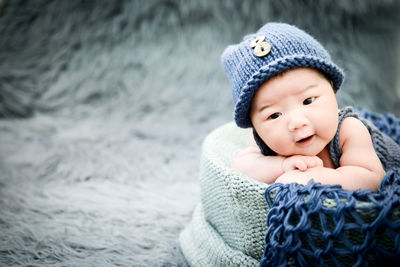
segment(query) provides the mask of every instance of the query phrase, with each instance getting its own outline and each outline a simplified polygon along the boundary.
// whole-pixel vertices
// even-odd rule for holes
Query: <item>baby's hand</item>
[[[310,168],[313,168],[319,166],[323,166],[323,162],[319,157],[315,156],[307,156],[296,155],[285,158],[282,163],[282,169],[284,173],[289,172],[287,171],[295,170],[297,169],[301,171],[305,171]]]

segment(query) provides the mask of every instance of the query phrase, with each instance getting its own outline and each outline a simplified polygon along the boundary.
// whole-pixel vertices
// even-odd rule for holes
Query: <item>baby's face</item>
[[[298,155],[306,155],[311,156],[318,155],[327,145],[333,138],[337,130],[338,122],[338,106],[335,94],[330,83],[322,74],[315,70],[310,68],[300,68],[287,71],[280,75],[276,76],[262,84],[253,98],[250,112],[250,116],[253,126],[263,141],[274,151],[278,154],[283,156]]]

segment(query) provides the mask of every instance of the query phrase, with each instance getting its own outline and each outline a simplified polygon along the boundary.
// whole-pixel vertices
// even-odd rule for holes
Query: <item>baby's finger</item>
[[[322,166],[323,166],[323,161],[318,157],[316,156],[312,158],[313,163],[313,167]]]
[[[322,167],[323,166],[323,162],[322,159],[321,159],[318,157],[316,157],[317,165],[315,166],[321,166]]]
[[[298,170],[303,171],[307,170],[307,164],[302,160],[296,160],[295,165],[295,166]]]
[[[311,157],[307,158],[307,165],[310,169],[311,168],[319,166],[323,166],[323,163],[321,159],[315,156],[316,157]]]

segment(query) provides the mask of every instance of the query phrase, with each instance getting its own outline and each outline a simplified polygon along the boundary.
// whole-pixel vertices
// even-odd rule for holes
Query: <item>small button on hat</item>
[[[251,48],[255,48],[258,44],[265,41],[265,36],[259,36],[255,38],[251,41],[250,46]]]
[[[342,70],[333,63],[329,54],[317,40],[302,30],[292,25],[284,23],[267,23],[254,34],[246,35],[242,42],[227,47],[224,51],[221,58],[222,64],[228,78],[232,91],[233,100],[235,105],[234,115],[234,119],[238,127],[247,128],[252,126],[249,114],[250,107],[253,96],[260,85],[272,77],[287,70],[303,67],[310,67],[318,70],[331,80],[334,88],[335,92],[339,89],[344,79],[344,74]]]
[[[261,42],[255,46],[254,49],[254,54],[258,57],[263,57],[267,55],[270,51],[271,47],[269,43],[265,42]]]

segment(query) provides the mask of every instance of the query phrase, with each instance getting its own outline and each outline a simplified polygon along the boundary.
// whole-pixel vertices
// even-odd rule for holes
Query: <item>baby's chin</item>
[[[280,154],[278,153],[279,156],[287,157],[294,156],[318,156],[319,153],[301,153],[285,154],[287,155],[283,154]]]
[[[322,148],[322,150],[318,150],[302,151],[298,151],[282,153],[276,152],[277,154],[281,156],[288,157],[297,155],[300,156],[316,156],[320,155],[323,150]]]

